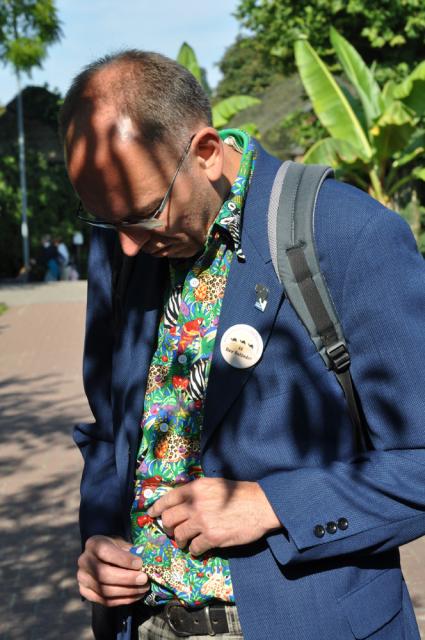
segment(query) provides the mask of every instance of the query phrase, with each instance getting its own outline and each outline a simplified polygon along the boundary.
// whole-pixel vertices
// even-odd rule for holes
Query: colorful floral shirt
[[[209,553],[194,558],[187,549],[179,549],[175,541],[164,532],[160,519],[153,519],[147,515],[147,509],[161,496],[172,488],[203,476],[200,460],[200,436],[203,422],[205,397],[218,323],[228,274],[234,251],[239,259],[244,260],[240,239],[241,219],[245,199],[253,169],[255,152],[253,144],[247,134],[238,130],[227,130],[220,133],[226,144],[231,144],[242,153],[238,176],[208,233],[203,253],[197,260],[170,260],[170,285],[158,331],[158,342],[149,370],[141,425],[142,435],[137,461],[135,483],[135,495],[131,513],[133,546],[131,551],[141,557],[144,570],[151,578],[151,591],[146,600],[149,605],[159,605],[176,598],[187,605],[202,605],[215,598],[233,603],[234,599],[228,560]]]

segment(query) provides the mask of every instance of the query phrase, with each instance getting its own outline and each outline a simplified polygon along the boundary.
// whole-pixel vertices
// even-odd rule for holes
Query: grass
[[[0,316],[4,313],[5,313],[8,308],[6,304],[1,302],[0,303]]]

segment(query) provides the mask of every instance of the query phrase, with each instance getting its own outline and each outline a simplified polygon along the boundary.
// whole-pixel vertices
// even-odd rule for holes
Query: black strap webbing
[[[328,355],[333,365],[332,369],[344,392],[350,417],[354,428],[354,436],[356,451],[364,450],[365,446],[363,439],[363,422],[360,412],[349,367],[350,363],[348,351],[345,346],[341,354],[331,349],[338,344],[342,346],[337,335],[334,325],[326,308],[309,268],[302,247],[287,250],[287,255],[293,271],[294,276],[307,307],[323,343],[327,349]],[[341,355],[345,356],[345,360],[341,361]],[[335,356],[339,356],[338,360]]]
[[[321,337],[323,342],[326,347],[330,347],[339,341],[334,325],[326,308],[316,285],[315,284],[302,247],[298,247],[287,250],[287,255],[295,278],[311,316],[314,320],[318,333]]]

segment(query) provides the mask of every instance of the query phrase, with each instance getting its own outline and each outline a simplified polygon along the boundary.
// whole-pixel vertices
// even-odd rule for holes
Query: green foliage
[[[329,26],[332,25],[350,41],[369,66],[376,61],[376,76],[380,81],[393,77],[399,79],[406,76],[423,54],[423,44],[425,37],[425,4],[420,0],[301,0],[296,2],[292,0],[240,0],[236,13],[241,25],[254,34],[253,44],[261,55],[275,68],[285,73],[294,71],[293,46],[300,37],[306,37],[320,56],[326,59],[331,53],[331,44],[329,38]]]
[[[238,95],[234,95],[219,102],[212,106],[213,122],[215,128],[224,128],[233,117],[238,113],[252,106],[260,103],[259,99],[254,97]]]
[[[283,160],[299,157],[311,145],[310,140],[314,141],[327,135],[316,115],[312,112],[306,99],[304,90],[298,74],[293,74],[292,76],[278,79],[263,92],[260,104],[250,107],[241,113],[232,118],[229,127],[246,128],[246,121],[255,122],[258,132],[253,134],[262,141],[261,142],[267,151]],[[304,143],[304,138],[310,139],[308,144]]]
[[[188,43],[184,42],[181,46],[176,59],[178,63],[184,67],[191,72],[198,82],[202,85],[205,77],[199,64],[195,53],[192,47]]]
[[[57,161],[49,161],[45,153],[29,149],[27,155],[28,209],[28,223],[30,231],[31,255],[35,260],[40,253],[42,235],[49,234],[53,237],[62,237],[69,248],[72,243],[72,236],[76,229],[84,231],[77,222],[75,216],[77,201],[67,177],[64,164]],[[17,275],[22,263],[20,220],[19,170],[16,147],[10,146],[10,152],[0,156],[0,219],[1,223],[0,246],[0,277],[13,277]]]
[[[212,105],[213,126],[217,128],[224,128],[235,115],[249,107],[259,103],[259,99],[253,97],[240,95],[233,95]],[[184,42],[178,53],[177,60],[180,64],[189,70],[202,85],[202,71],[193,48]],[[246,127],[251,128],[256,126],[249,122]]]
[[[239,36],[235,43],[227,48],[218,65],[223,77],[214,92],[214,99],[224,99],[235,94],[259,96],[264,92],[264,90],[274,82],[279,80],[282,76],[274,70],[271,66],[267,64],[263,56],[254,45],[253,38],[249,37],[243,38]]]
[[[61,31],[54,0],[2,0],[0,7],[0,59],[9,64],[16,70],[29,73],[34,66],[40,66],[47,53],[48,46],[60,39]]]
[[[76,208],[78,203],[67,176],[57,135],[57,120],[60,98],[58,94],[39,87],[28,87],[22,92],[27,117],[25,123],[27,142],[28,223],[31,246],[30,257],[37,259],[40,252],[42,235],[49,234],[53,237],[62,237],[69,248],[72,248],[72,236],[77,229],[86,234],[87,230],[75,217]],[[5,113],[0,118],[0,277],[16,277],[22,265],[22,241],[20,233],[21,215],[21,208],[19,182],[19,167],[15,128],[16,104],[12,102]],[[83,247],[83,260],[85,260],[85,247]]]
[[[292,140],[294,140],[299,147],[304,150],[309,148],[318,141],[321,140],[327,136],[326,131],[314,112],[299,109],[290,113],[282,119],[280,126]]]
[[[0,316],[6,312],[8,308],[6,304],[1,302],[0,303]]]
[[[176,59],[180,64],[190,71],[201,85],[208,96],[211,97],[212,92],[208,82],[206,69],[200,66],[195,53],[192,47],[188,43],[184,42],[181,46]]]
[[[381,90],[372,72],[352,45],[332,27],[330,37],[340,64],[351,84],[354,93],[344,89],[308,41],[300,39],[295,46],[295,56],[301,79],[313,105],[316,115],[330,136],[315,143],[305,155],[304,162],[329,164],[336,168],[340,174],[357,183],[385,205],[397,206],[407,199],[412,202],[416,198],[417,181],[425,181],[425,131],[420,127],[423,123],[421,119],[425,97],[425,84],[422,79],[425,65],[419,65],[404,83],[387,85]],[[417,203],[412,210],[415,214],[415,223],[411,225],[418,238],[422,234],[419,207]],[[415,99],[411,99],[414,91]],[[416,103],[419,109],[414,109]]]
[[[40,66],[47,54],[48,46],[59,40],[61,35],[61,31],[54,0],[2,0],[0,7],[0,59],[6,64],[10,64],[14,70],[17,78],[18,88],[20,92],[20,78],[21,72],[29,74],[34,66]],[[20,142],[20,152],[23,158],[21,173],[23,182],[25,177],[26,165],[21,93],[18,93],[18,138]],[[28,244],[27,241],[24,245],[24,264],[26,271],[29,267],[28,256]],[[25,196],[22,200],[22,220],[26,217]]]

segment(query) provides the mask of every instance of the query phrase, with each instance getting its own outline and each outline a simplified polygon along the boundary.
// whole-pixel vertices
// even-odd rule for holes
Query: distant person
[[[45,269],[44,281],[47,282],[58,281],[60,278],[60,256],[57,247],[51,241],[50,235],[45,235],[42,239],[42,254],[41,259]]]
[[[57,249],[59,258],[60,276],[61,280],[70,280],[70,256],[69,251],[67,247],[62,238],[55,239],[55,245]]]
[[[74,259],[72,258],[71,258],[68,269],[68,279],[71,281],[75,281],[79,280],[79,272],[76,264]]]

